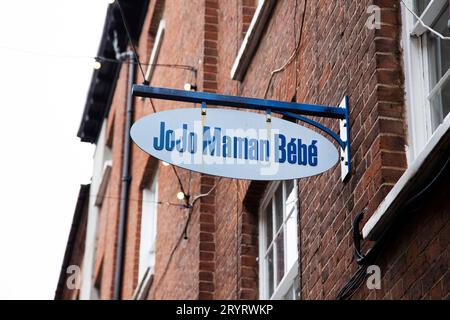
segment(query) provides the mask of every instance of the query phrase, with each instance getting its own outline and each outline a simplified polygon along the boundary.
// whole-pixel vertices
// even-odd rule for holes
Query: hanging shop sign
[[[262,99],[148,86],[134,84],[132,90],[133,96],[138,97],[201,104],[201,109],[180,109],[160,112],[142,119],[135,123],[130,132],[131,136],[137,145],[150,154],[166,162],[191,170],[224,177],[257,180],[282,180],[306,177],[319,174],[331,168],[338,161],[338,154],[333,144],[321,135],[309,129],[278,118],[272,118],[270,114],[275,113],[313,126],[329,136],[339,145],[340,153],[341,180],[346,181],[350,176],[351,164],[348,97],[344,97],[338,106],[330,106]],[[339,120],[339,134],[308,116]],[[265,111],[266,115],[226,109],[207,109],[207,106],[222,106],[250,110]]]
[[[189,108],[163,111],[142,118],[133,125],[130,133],[133,140],[142,150],[161,160],[189,170],[222,177],[256,180],[283,180],[313,176],[328,170],[338,162],[339,154],[338,150],[328,139],[316,132],[292,122],[258,113],[224,109],[212,109]]]

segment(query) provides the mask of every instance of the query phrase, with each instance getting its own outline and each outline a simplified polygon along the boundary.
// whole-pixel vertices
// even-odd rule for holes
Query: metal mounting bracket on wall
[[[351,157],[350,150],[350,144],[349,115],[348,102],[348,98],[349,97],[345,96],[339,106],[341,109],[346,110],[345,114],[345,118],[340,120],[340,137],[341,141],[345,141],[345,146],[341,146],[340,150],[341,156],[340,160],[341,162],[341,180],[344,181],[349,177],[351,170],[350,161]]]
[[[292,102],[234,96],[192,91],[154,87],[143,85],[133,85],[132,91],[134,96],[192,103],[200,103],[204,106],[209,105],[222,106],[246,109],[268,111],[293,118],[311,125],[326,133],[338,143],[340,147],[341,177],[343,182],[350,176],[350,161],[351,157],[350,150],[349,114],[348,103],[348,98],[345,96],[340,105],[335,107]],[[340,123],[340,133],[339,135],[323,125],[311,119],[303,116],[315,116],[319,117],[339,119]]]

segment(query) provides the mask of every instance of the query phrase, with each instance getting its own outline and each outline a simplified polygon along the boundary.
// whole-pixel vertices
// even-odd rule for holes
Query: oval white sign
[[[206,115],[201,116],[201,109],[178,109],[159,112],[142,118],[133,125],[130,133],[133,140],[142,150],[161,160],[189,170],[223,177],[254,180],[286,180],[311,176],[319,174],[333,167],[338,162],[338,152],[335,146],[327,139],[321,135],[309,129],[291,122],[277,118],[272,118],[270,122],[266,122],[266,116],[262,114],[224,109],[207,109]]]

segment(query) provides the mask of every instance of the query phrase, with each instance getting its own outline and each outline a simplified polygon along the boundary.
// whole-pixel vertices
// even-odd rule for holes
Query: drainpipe
[[[123,59],[129,58],[128,90],[124,138],[123,151],[123,156],[121,197],[117,238],[114,284],[114,293],[113,300],[121,300],[121,294],[123,281],[124,257],[124,253],[125,237],[127,221],[127,214],[129,198],[129,188],[131,180],[130,169],[130,156],[131,150],[130,135],[130,131],[133,119],[134,107],[132,92],[132,87],[135,78],[136,62],[136,55],[132,51],[121,54]]]

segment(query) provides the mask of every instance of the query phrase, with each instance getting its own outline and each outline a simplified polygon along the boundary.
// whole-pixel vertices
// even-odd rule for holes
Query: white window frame
[[[156,172],[147,188],[142,189],[142,196],[140,238],[139,260],[138,273],[139,284],[143,279],[147,273],[153,274],[154,272],[156,249],[157,222],[158,208],[158,172]]]
[[[95,204],[96,206],[101,207],[105,197],[108,185],[110,180],[112,168],[112,160],[106,160],[104,164],[103,172],[100,184],[98,188]]]
[[[290,216],[286,217],[286,203],[288,195],[285,194],[286,186],[285,181],[278,181],[270,184],[261,204],[259,210],[259,282],[259,291],[260,299],[267,300],[267,299],[278,300],[282,299],[293,284],[298,275],[298,264],[299,254],[297,249],[297,259],[293,262],[291,266],[287,266],[286,254],[287,254],[286,246],[287,238],[285,233],[284,240],[285,268],[283,277],[270,297],[269,295],[267,262],[266,264],[265,259],[267,244],[267,229],[265,216],[266,208],[275,195],[275,193],[279,186],[282,185],[283,191],[283,220],[282,225],[285,225]],[[293,191],[296,197],[295,199],[293,213],[296,212],[298,217],[298,185],[297,180],[293,180],[294,186]],[[275,225],[274,223],[272,227],[274,233]],[[276,276],[274,273],[274,282],[276,282]],[[280,230],[284,230],[283,226]],[[295,225],[297,226],[297,221]]]
[[[252,58],[261,38],[265,26],[270,16],[270,14],[277,0],[258,0],[258,4],[251,22],[232,67],[230,74],[231,79],[241,81],[243,78],[250,64]]]
[[[408,151],[408,168],[394,186],[361,230],[364,239],[376,240],[384,231],[397,211],[399,204],[404,202],[404,194],[409,192],[421,181],[426,178],[426,174],[446,145],[445,139],[450,131],[450,113],[445,118],[440,125],[432,133],[431,110],[431,104],[426,104],[430,92],[429,85],[428,58],[427,45],[422,42],[427,39],[425,35],[418,38],[416,34],[422,34],[427,29],[420,25],[419,21],[415,22],[413,15],[402,4],[403,33],[402,42],[404,50],[404,63],[405,67],[407,110],[409,123],[409,141],[411,145]],[[439,2],[431,2],[420,17],[427,26],[431,26],[435,19],[430,19],[430,12],[436,12],[435,6]],[[412,0],[405,0],[408,7],[412,9]],[[427,116],[426,121],[420,117],[423,115]]]
[[[405,79],[408,126],[408,137],[407,156],[409,165],[413,162],[429,142],[435,133],[437,128],[433,130],[431,111],[432,106],[429,100],[433,93],[430,87],[430,79],[427,36],[427,29],[421,25],[409,11],[402,5],[402,22],[403,29],[402,44],[404,51]],[[433,0],[422,13],[421,18],[426,25],[431,26],[442,9],[449,2],[446,0]],[[413,0],[404,0],[409,8],[413,9]],[[447,73],[436,87],[441,85],[444,79],[450,77],[450,72]],[[449,120],[445,118],[443,122]]]
[[[161,47],[164,36],[166,25],[165,19],[161,19],[154,42],[148,63],[148,65],[145,76],[145,80],[149,82],[151,81],[155,68],[155,66]]]
[[[112,161],[112,151],[106,143],[106,135],[108,119],[104,119],[102,125],[97,141],[93,157],[93,169],[90,192],[85,244],[85,249],[83,261],[82,274],[82,279],[80,293],[80,299],[84,300],[93,298],[94,291],[93,275],[95,271],[95,258],[98,242],[98,231],[100,220],[100,207],[96,204],[99,191],[102,182],[105,165]]]

